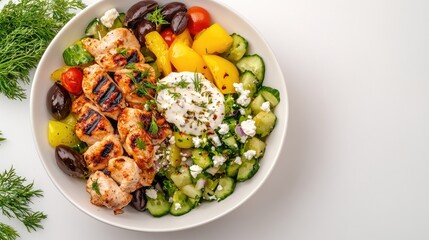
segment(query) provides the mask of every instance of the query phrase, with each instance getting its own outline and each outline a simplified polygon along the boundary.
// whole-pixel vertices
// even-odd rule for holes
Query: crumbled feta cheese
[[[193,178],[196,178],[198,174],[200,174],[201,173],[203,169],[199,166],[197,165],[193,165],[191,166],[190,167],[190,172]]]
[[[241,138],[240,136],[240,141],[243,143],[245,143],[248,138],[248,136],[242,136]]]
[[[202,145],[200,144],[204,141],[199,137],[193,137],[192,139],[194,146],[194,147],[198,148]]]
[[[260,108],[261,110],[266,112],[270,112],[270,103],[267,101],[263,103]]]
[[[213,161],[214,167],[218,167],[222,165],[226,160],[225,157],[224,157],[220,155],[215,155],[217,156],[213,156]]]
[[[184,162],[187,161],[187,157],[183,156],[182,157],[181,159],[183,163]]]
[[[114,8],[112,8],[104,13],[104,14],[100,19],[101,23],[105,26],[109,28],[112,27],[113,24],[115,20],[119,15],[118,11]]]
[[[237,156],[234,161],[234,163],[238,164],[239,165],[243,164],[242,163],[241,157]]]
[[[242,122],[241,123],[241,127],[244,133],[249,136],[254,136],[256,133],[256,128],[254,120],[253,120],[249,119],[251,120],[246,120]]]
[[[239,111],[241,115],[245,115],[246,114],[246,110],[244,108],[240,108]]]
[[[156,199],[157,197],[157,190],[152,188],[148,189],[147,190],[146,188],[145,193],[148,197],[152,199]]]
[[[174,208],[175,206],[175,210],[178,210],[182,208],[181,204],[179,203],[175,203]]]
[[[249,98],[250,91],[248,90],[244,90],[240,95],[237,100],[237,103],[244,107],[248,106],[251,100],[250,96]]]
[[[229,128],[228,124],[224,123],[219,126],[219,130],[218,132],[223,135],[228,133],[229,132]]]
[[[171,145],[175,144],[175,136],[171,136],[170,140],[169,138],[169,142]]]
[[[256,155],[256,151],[254,150],[249,150],[245,152],[244,151],[243,155],[246,159],[250,160],[251,159]]]
[[[211,134],[213,135],[209,135],[208,138],[212,141],[214,145],[218,147],[222,145],[222,144],[217,134]]]
[[[244,90],[243,84],[241,83],[233,83],[233,85],[237,93],[239,93],[239,96],[237,100],[237,103],[242,106],[246,107],[250,103],[251,99],[249,96],[250,95],[250,91],[248,90]]]
[[[218,185],[216,190],[218,191],[222,191],[223,189],[223,188],[220,184]]]

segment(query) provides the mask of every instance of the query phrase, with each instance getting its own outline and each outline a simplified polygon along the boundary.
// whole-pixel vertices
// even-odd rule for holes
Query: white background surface
[[[280,1],[268,0],[251,2],[219,0],[245,16],[265,37],[278,59],[284,73],[289,94],[290,112],[288,132],[281,159],[261,190],[243,205],[229,214],[209,224],[183,231],[167,233],[148,233],[123,230],[97,221],[84,214],[65,199],[49,180],[34,148],[30,126],[29,101],[11,101],[0,95],[0,129],[8,140],[0,144],[0,170],[9,169],[12,164],[18,173],[44,191],[44,198],[34,200],[33,208],[49,215],[43,223],[44,229],[30,233],[17,221],[0,216],[0,221],[11,225],[19,231],[22,239],[50,240],[123,239],[266,239],[320,240],[429,239],[429,2],[425,0],[366,0],[354,1],[328,0]]]

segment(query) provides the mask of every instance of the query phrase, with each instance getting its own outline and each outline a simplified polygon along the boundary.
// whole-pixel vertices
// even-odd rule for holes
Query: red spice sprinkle
[[[225,72],[224,76],[222,77],[225,78],[229,76],[229,74]]]

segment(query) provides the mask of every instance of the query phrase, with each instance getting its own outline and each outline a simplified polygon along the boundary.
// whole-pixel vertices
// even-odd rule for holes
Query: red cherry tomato
[[[82,93],[82,87],[83,73],[81,69],[76,67],[72,67],[67,70],[61,74],[61,83],[68,92],[75,95],[78,95]]]
[[[174,40],[175,40],[176,36],[173,32],[171,28],[166,28],[168,29],[162,30],[160,34],[168,45],[169,46],[171,45]]]
[[[198,34],[201,31],[207,28],[211,25],[211,19],[210,15],[207,10],[201,7],[197,6],[193,6],[188,9],[189,20],[188,23],[188,28],[191,34],[194,35]]]

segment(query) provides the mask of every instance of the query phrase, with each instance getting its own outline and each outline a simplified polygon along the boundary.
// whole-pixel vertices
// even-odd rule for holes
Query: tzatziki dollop
[[[202,74],[194,72],[173,72],[157,82],[159,90],[156,101],[158,110],[163,114],[168,122],[175,124],[178,129],[184,133],[199,136],[209,129],[216,129],[222,123],[225,114],[224,97],[222,93],[208,80]]]

